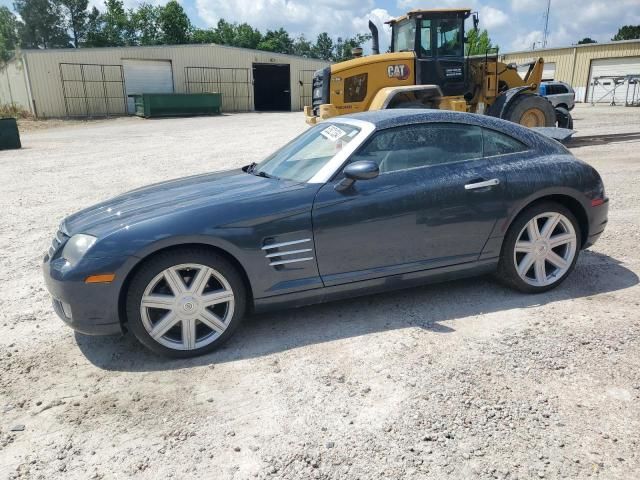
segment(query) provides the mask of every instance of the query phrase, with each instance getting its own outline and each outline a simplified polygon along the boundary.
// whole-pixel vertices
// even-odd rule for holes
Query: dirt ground
[[[55,316],[41,278],[40,263],[61,218],[76,210],[135,187],[167,179],[246,164],[259,159],[305,128],[301,114],[246,114],[209,118],[146,120],[132,118],[24,131],[22,151],[0,151],[0,478],[116,478],[307,479],[580,478],[635,479],[640,471],[640,204],[640,108],[579,106],[574,113],[578,139],[573,153],[599,168],[611,199],[609,227],[597,245],[581,255],[574,273],[559,289],[536,297],[514,293],[487,276],[249,318],[223,350],[191,361],[170,361],[148,353],[129,336],[92,338],[74,334]]]

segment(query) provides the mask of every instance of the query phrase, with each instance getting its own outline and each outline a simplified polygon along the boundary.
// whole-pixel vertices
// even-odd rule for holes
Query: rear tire
[[[553,127],[556,123],[556,116],[553,105],[545,98],[541,96],[533,94],[522,94],[517,96],[502,118],[527,127]]]
[[[177,358],[190,358],[211,352],[228,340],[239,325],[246,311],[247,299],[246,289],[240,273],[228,260],[216,253],[203,248],[185,248],[160,253],[147,261],[135,274],[127,291],[126,306],[128,325],[134,335],[144,346],[161,355]]]
[[[541,202],[527,208],[519,214],[510,227],[504,240],[498,267],[498,279],[508,286],[525,293],[540,293],[553,289],[563,282],[572,271],[578,258],[581,244],[581,231],[578,223],[571,211],[562,205],[554,202]]]
[[[561,107],[556,107],[555,111],[558,128],[573,129],[573,120],[571,114],[567,108]]]

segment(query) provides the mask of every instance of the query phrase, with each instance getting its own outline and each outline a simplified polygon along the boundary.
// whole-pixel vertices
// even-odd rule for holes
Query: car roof
[[[381,130],[415,124],[439,122],[445,122],[472,125],[483,127],[501,132],[521,141],[533,148],[540,151],[554,151],[558,153],[563,153],[567,150],[559,144],[540,133],[515,123],[487,115],[469,113],[446,110],[428,109],[386,109],[338,116],[328,120],[336,122],[352,120],[364,121],[373,124],[376,130]]]
[[[364,121],[371,123],[375,126],[377,130],[419,123],[442,122],[460,123],[481,126],[498,130],[517,136],[528,130],[520,125],[500,119],[486,115],[475,114],[448,110],[426,109],[387,109],[344,115],[330,120],[339,121],[342,119],[350,119]]]

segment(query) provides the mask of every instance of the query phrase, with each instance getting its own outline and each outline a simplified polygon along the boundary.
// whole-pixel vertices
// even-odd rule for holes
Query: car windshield
[[[346,145],[360,132],[359,128],[351,125],[340,123],[328,123],[324,122],[311,128],[271,155],[253,168],[249,172],[257,175],[280,178],[293,181],[304,182],[309,180]]]

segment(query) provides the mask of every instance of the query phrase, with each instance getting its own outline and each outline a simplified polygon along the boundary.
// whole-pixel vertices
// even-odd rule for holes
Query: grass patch
[[[0,118],[7,118],[12,117],[10,118],[27,119],[34,119],[33,115],[28,111],[20,107],[15,105],[11,105],[7,104],[8,105],[0,105]]]

